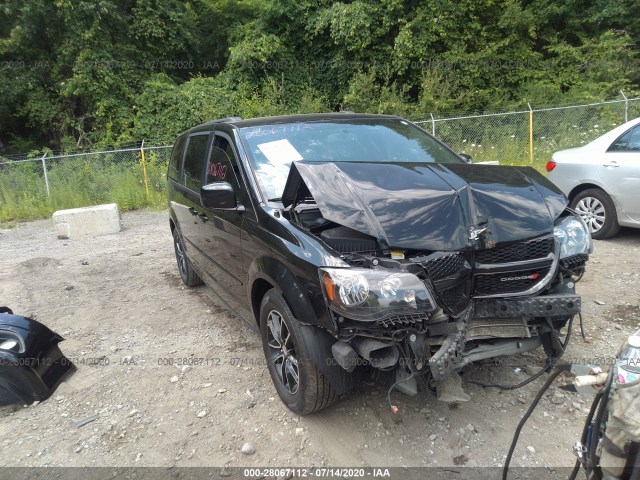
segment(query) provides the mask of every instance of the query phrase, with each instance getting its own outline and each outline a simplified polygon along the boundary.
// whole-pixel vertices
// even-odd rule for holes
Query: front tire
[[[304,339],[301,325],[294,317],[286,302],[279,293],[272,289],[266,293],[261,303],[260,312],[260,328],[263,347],[268,369],[279,396],[283,403],[293,412],[302,415],[313,413],[332,405],[336,401],[337,395],[328,380],[311,360]]]
[[[614,235],[619,231],[620,227],[618,223],[616,210],[613,202],[609,195],[602,190],[598,189],[589,189],[579,193],[571,202],[571,206],[583,219],[587,225],[591,234],[592,238],[600,240],[608,238]]]
[[[203,284],[203,282],[193,268],[187,256],[184,248],[184,244],[176,226],[173,231],[174,248],[179,272],[182,280],[185,285],[191,287],[195,287]]]

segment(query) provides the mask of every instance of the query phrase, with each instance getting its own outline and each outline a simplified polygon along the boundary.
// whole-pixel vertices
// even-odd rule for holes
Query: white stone
[[[52,217],[57,237],[73,239],[89,236],[117,233],[121,230],[120,216],[117,203],[87,207],[55,211]]]
[[[255,448],[252,444],[247,442],[248,443],[243,444],[241,451],[244,455],[253,455],[255,452]]]

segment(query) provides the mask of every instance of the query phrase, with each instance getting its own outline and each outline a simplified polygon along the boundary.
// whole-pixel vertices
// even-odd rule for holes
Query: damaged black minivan
[[[168,171],[168,202],[177,263],[182,280],[189,287],[207,283],[227,305],[259,328],[268,368],[280,398],[293,411],[304,415],[327,407],[364,377],[373,375],[411,395],[421,386],[435,390],[443,401],[456,390],[446,387],[461,368],[472,362],[503,355],[511,355],[542,347],[551,358],[562,353],[559,332],[580,309],[580,299],[574,289],[592,249],[591,237],[582,219],[568,208],[563,193],[533,168],[472,164],[419,127],[400,117],[343,113],[247,119],[229,118],[205,123],[182,134],[175,143]],[[464,400],[461,390],[452,399]]]

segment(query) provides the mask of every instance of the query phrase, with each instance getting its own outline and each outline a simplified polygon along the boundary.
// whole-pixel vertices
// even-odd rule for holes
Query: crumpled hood
[[[481,236],[482,244],[491,244],[528,239],[552,232],[555,220],[567,206],[568,201],[559,189],[533,168],[484,165],[387,162],[383,163],[345,162],[315,162],[300,161],[292,163],[282,200],[285,207],[298,203],[311,193],[324,218],[377,238],[383,245],[407,249],[443,251],[482,248],[478,241],[471,238],[473,229],[487,229]]]

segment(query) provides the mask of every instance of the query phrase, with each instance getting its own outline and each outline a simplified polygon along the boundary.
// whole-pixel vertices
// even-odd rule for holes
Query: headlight
[[[559,224],[554,229],[554,234],[556,241],[560,243],[561,247],[560,252],[560,259],[579,254],[588,254],[592,253],[592,240],[588,228],[580,216],[570,216],[561,220]]]
[[[331,309],[340,314],[358,320],[370,320],[395,314],[407,314],[433,311],[436,307],[435,301],[423,282],[416,276],[410,273],[385,271],[357,268],[320,268],[319,273],[324,295]]]

